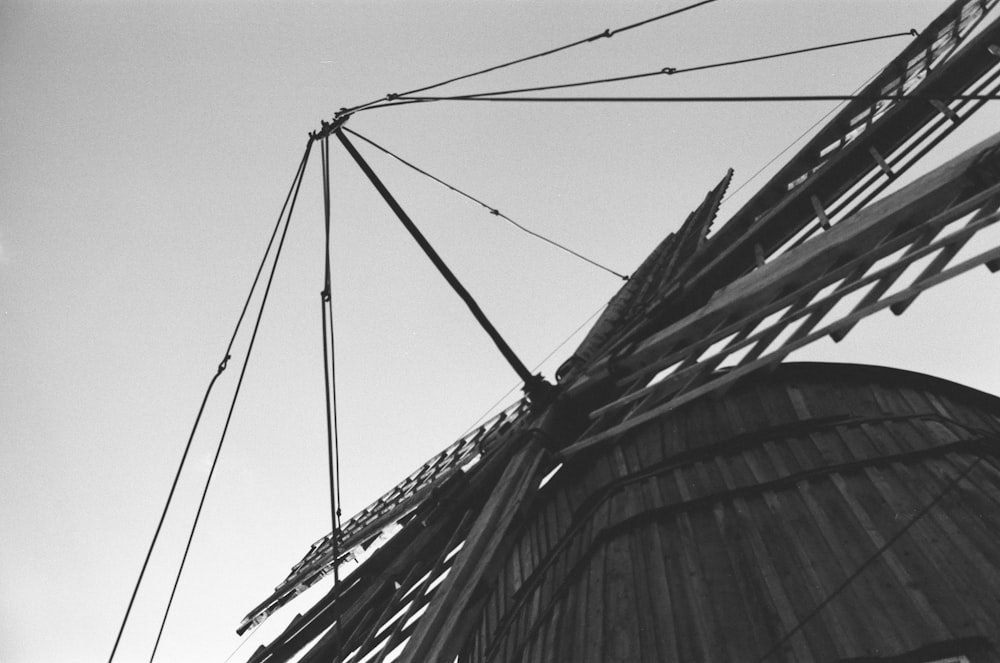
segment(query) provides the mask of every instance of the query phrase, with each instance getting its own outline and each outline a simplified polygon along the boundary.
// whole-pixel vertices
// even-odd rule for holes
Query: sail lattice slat
[[[302,661],[370,661],[388,653],[411,636],[417,625],[419,615],[434,598],[458,558],[457,550],[465,541],[485,503],[494,491],[507,463],[526,433],[524,426],[511,425],[499,432],[491,452],[480,462],[465,471],[457,472],[420,505],[398,533],[383,544],[353,573],[319,599],[305,612],[290,623],[269,646],[254,653],[248,663],[287,659],[297,652],[309,649]]]
[[[601,356],[628,354],[630,344],[648,334],[647,326],[676,320],[705,304],[713,292],[855,212],[875,198],[987,102],[982,99],[955,99],[963,95],[996,95],[1000,90],[1000,59],[994,54],[1000,39],[1000,21],[991,22],[963,44],[996,2],[959,2],[933,22],[909,46],[811,139],[797,154],[686,261],[683,268],[656,293],[646,293],[644,318],[627,325],[618,320],[615,331],[603,331],[608,340],[601,353],[590,352],[574,364]],[[594,329],[606,328],[606,320],[599,320]],[[608,308],[616,310],[614,298]]]
[[[559,370],[555,402],[534,407],[523,400],[478,430],[459,439],[346,523],[341,532],[319,540],[274,593],[247,616],[240,630],[265,619],[354,555],[371,554],[355,571],[294,621],[270,645],[255,652],[252,663],[284,660],[306,652],[302,661],[385,661],[449,660],[469,646],[482,661],[512,657],[491,631],[516,630],[485,597],[516,593],[536,559],[532,544],[507,555],[519,534],[521,510],[536,495],[542,475],[563,463],[578,470],[588,458],[614,455],[609,444],[693,402],[710,403],[746,377],[772,369],[790,353],[826,336],[840,340],[862,319],[888,308],[899,315],[923,292],[980,265],[1000,271],[1000,245],[963,258],[963,249],[1000,219],[1000,135],[991,138],[906,187],[872,203],[904,173],[987,102],[962,95],[1000,95],[1000,21],[983,22],[1000,0],[956,0],[860,91],[719,229],[711,230],[733,176],[730,170],[679,228],[657,247],[614,298],[576,352]],[[560,440],[549,439],[539,426],[557,420]],[[530,446],[533,454],[530,464],[519,455]],[[511,586],[493,587],[503,577]],[[520,466],[526,476],[508,474]],[[572,633],[583,644],[587,633]],[[562,592],[546,585],[542,593]]]
[[[898,314],[921,292],[982,264],[997,270],[1000,247],[989,249],[949,268],[949,263],[975,234],[999,221],[996,209],[1000,202],[1000,137],[994,137],[810,242],[764,266],[722,290],[700,311],[651,335],[626,358],[595,365],[594,374],[581,378],[577,390],[610,374],[619,385],[638,385],[593,412],[599,423],[563,453],[570,455],[620,434],[667,411],[785,358],[790,352],[828,335],[841,339],[858,320],[890,307]],[[906,268],[923,261],[928,263],[913,280],[897,292],[890,291]],[[826,319],[839,303],[864,290],[853,308],[832,319]],[[706,351],[721,342],[725,344],[708,357]]]
[[[982,105],[982,101],[954,102],[948,107],[952,114],[944,114],[929,99],[947,101],[958,95],[984,92],[984,80],[991,90],[997,74],[998,59],[988,49],[999,40],[1000,25],[994,23],[985,27],[964,49],[956,49],[995,4],[969,0],[956,4],[925,28],[916,39],[822,128],[756,195],[727,222],[705,247],[704,259],[685,277],[701,281],[715,270],[725,268],[710,280],[734,278],[734,257],[742,256],[738,264],[744,271],[754,267],[753,245],[759,245],[767,257],[807,225],[819,226],[813,198],[831,215],[838,213],[850,214],[877,194],[890,179],[873,152],[892,168],[893,178],[899,176],[915,159],[893,156],[902,147],[907,156],[920,151],[922,142],[944,138],[938,132],[949,133],[955,124]],[[838,200],[861,180],[881,180],[875,191],[855,191],[847,200]]]
[[[248,613],[239,627],[240,633],[261,622],[280,608],[331,573],[334,565],[353,560],[370,547],[386,539],[386,529],[406,522],[429,496],[455,474],[481,461],[484,456],[492,452],[496,446],[527,411],[527,404],[522,401],[509,406],[481,426],[462,437],[447,448],[429,460],[380,498],[345,522],[338,541],[339,554],[335,560],[333,542],[331,534],[314,543],[305,557],[292,568],[287,578],[275,588],[274,593]]]

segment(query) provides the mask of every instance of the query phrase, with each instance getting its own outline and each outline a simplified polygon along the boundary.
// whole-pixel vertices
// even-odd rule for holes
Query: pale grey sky
[[[0,5],[0,446],[0,658],[4,661],[105,661],[203,391],[217,366],[309,132],[340,108],[547,48],[667,11],[683,2],[496,2],[5,2]],[[732,165],[737,186],[832,107],[822,103],[740,106],[548,106],[440,103],[361,113],[349,125],[531,227],[627,273],[685,216]],[[318,159],[313,159],[221,463],[157,661],[222,661],[238,643],[235,626],[328,528],[318,293],[322,286],[322,225]],[[341,150],[333,145],[334,273],[345,515],[356,511],[459,435],[516,381],[514,375]],[[723,0],[695,12],[457,87],[456,91],[502,88],[688,66],[924,27],[947,0]],[[371,163],[525,362],[532,366],[608,299],[621,282],[521,234],[469,203],[365,149]],[[998,282],[983,271],[921,298],[904,317],[866,321],[838,347],[827,341],[795,357],[870,362],[922,370],[997,392]],[[772,62],[619,86],[614,92],[667,94],[849,93],[907,43],[900,39]],[[237,370],[229,370],[196,440],[193,464],[117,660],[146,660],[219,427]],[[937,161],[997,129],[999,112],[990,107],[929,159]],[[548,376],[572,348],[567,347],[543,368]],[[730,211],[755,188],[752,183],[727,207]]]

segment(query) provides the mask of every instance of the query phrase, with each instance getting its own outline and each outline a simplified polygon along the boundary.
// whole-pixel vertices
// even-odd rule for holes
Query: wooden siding
[[[511,552],[482,600],[480,621],[466,642],[463,661],[832,661],[920,656],[922,652],[969,656],[971,661],[1000,661],[995,647],[1000,626],[1000,400],[944,381],[883,368],[810,364],[785,366],[753,386],[738,386],[722,399],[703,399],[631,432],[587,456],[572,458],[538,494]]]

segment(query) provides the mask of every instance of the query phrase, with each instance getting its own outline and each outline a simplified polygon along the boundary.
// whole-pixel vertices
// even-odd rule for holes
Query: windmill
[[[870,367],[780,366],[788,353],[823,336],[842,338],[858,320],[888,307],[899,315],[924,290],[972,268],[1000,269],[998,250],[951,262],[972,236],[997,220],[998,141],[992,138],[895,193],[868,204],[997,91],[999,27],[995,22],[966,39],[996,2],[958,0],[925,30],[737,213],[711,232],[730,174],[711,190],[678,232],[663,241],[619,292],[548,390],[539,384],[527,398],[435,456],[396,487],[315,545],[274,593],[248,614],[241,631],[259,623],[354,555],[368,559],[250,660],[483,660],[834,660],[877,656],[995,659],[997,557],[991,546],[996,514],[965,507],[959,497],[987,504],[996,497],[989,445],[1000,427],[996,401],[940,381]],[[333,122],[316,136],[351,144],[342,122]]]

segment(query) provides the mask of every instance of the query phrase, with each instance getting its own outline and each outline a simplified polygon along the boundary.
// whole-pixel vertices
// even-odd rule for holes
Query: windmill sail
[[[982,468],[965,456],[1000,431],[1000,409],[994,401],[931,380],[920,393],[936,414],[894,400],[904,377],[860,370],[835,379],[883,399],[879,417],[859,404],[857,417],[820,406],[822,388],[789,369],[764,378],[790,352],[827,335],[841,339],[859,319],[887,308],[899,315],[922,291],[979,266],[1000,270],[1000,246],[953,264],[953,260],[976,233],[1000,220],[1000,135],[985,141],[891,195],[872,201],[1000,89],[1000,21],[982,24],[997,0],[958,0],[936,19],[720,228],[712,227],[733,172],[727,174],[679,229],[660,244],[613,299],[573,356],[560,368],[557,396],[551,404],[519,403],[444,450],[330,536],[317,542],[273,594],[246,615],[239,632],[261,622],[352,556],[367,556],[359,567],[249,660],[278,661],[301,655],[303,661],[466,660],[661,660],[707,656],[724,645],[712,644],[713,633],[735,609],[698,603],[729,598],[735,606],[759,597],[764,615],[748,618],[761,637],[742,632],[743,648],[732,646],[727,660],[857,658],[868,642],[847,621],[815,626],[824,598],[841,600],[831,587],[876,563],[842,559],[836,573],[806,569],[817,613],[801,607],[767,560],[754,510],[777,512],[784,497],[769,497],[757,484],[784,490],[806,476],[822,476],[815,501],[806,501],[819,527],[808,536],[835,537],[840,524],[822,508],[838,494],[859,522],[869,517],[850,490],[873,490],[917,514],[967,480],[992,491]],[[709,533],[686,509],[711,508],[721,532],[726,521],[758,568],[723,592],[697,573],[694,545]],[[704,456],[689,439],[698,416],[705,449],[754,441],[781,446],[793,437],[838,432],[852,456],[802,459],[771,448],[773,468],[761,470],[732,450]],[[954,629],[933,609],[916,600],[910,628],[886,616],[887,652],[909,653],[921,632],[950,634]],[[921,435],[945,428],[940,440],[901,450],[892,420],[920,421]],[[624,569],[658,587],[675,572],[688,595],[655,595],[622,575]],[[758,422],[744,422],[739,406],[710,404],[730,397],[774,405]],[[954,480],[939,491],[895,488],[926,470]],[[658,627],[651,616],[680,620],[674,625],[702,644],[688,650],[671,635],[650,635]],[[677,495],[629,493],[645,479],[673,476]],[[977,558],[976,572],[1000,578],[1000,561],[970,543],[965,554]],[[863,523],[881,556],[899,530]],[[674,571],[638,551],[649,546],[671,552]],[[710,563],[733,568],[750,563],[717,548]],[[656,527],[665,527],[689,547],[676,551]],[[902,586],[911,572],[901,563],[887,571]],[[896,467],[920,458],[952,468]],[[899,473],[885,479],[868,465],[892,465]],[[809,557],[804,542],[785,561]],[[687,447],[669,449],[669,429]],[[942,516],[936,522],[944,531],[957,526]],[[976,576],[967,574],[952,580],[974,585]],[[581,593],[596,591],[602,595],[589,603]]]

